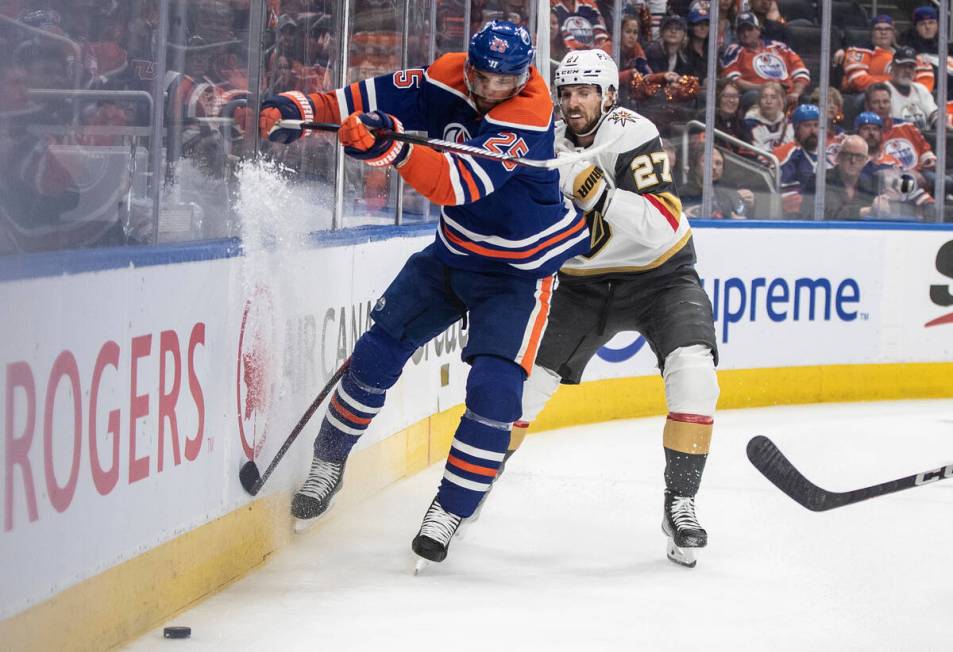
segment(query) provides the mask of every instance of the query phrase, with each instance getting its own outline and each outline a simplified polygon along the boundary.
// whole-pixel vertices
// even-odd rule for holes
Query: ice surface
[[[396,484],[350,511],[334,514],[272,557],[262,568],[167,623],[192,626],[191,641],[163,642],[160,627],[127,646],[129,650],[249,650],[618,650],[923,651],[953,649],[953,481],[941,482],[820,514],[801,508],[762,478],[745,458],[745,443],[755,434],[769,435],[808,478],[826,489],[847,490],[905,476],[953,461],[953,400],[936,400],[771,408],[720,412],[696,511],[711,540],[693,571],[665,560],[665,541],[660,529],[663,484],[662,417],[570,428],[531,437],[512,460],[476,524],[451,546],[449,559],[415,577],[409,544],[438,484],[441,464]]]

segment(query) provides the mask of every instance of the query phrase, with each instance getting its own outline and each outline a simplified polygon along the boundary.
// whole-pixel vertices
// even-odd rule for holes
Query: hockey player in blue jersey
[[[340,487],[347,455],[384,404],[386,391],[397,381],[411,353],[467,314],[471,332],[462,356],[471,366],[466,385],[466,410],[455,433],[440,487],[411,546],[425,560],[442,561],[461,521],[472,514],[495,477],[508,445],[511,425],[520,417],[523,381],[531,371],[546,324],[557,271],[564,261],[589,249],[589,234],[584,218],[560,193],[558,172],[450,154],[376,137],[375,128],[423,130],[436,139],[462,133],[465,144],[534,159],[554,158],[553,105],[543,79],[532,65],[534,51],[528,31],[504,20],[487,23],[471,40],[467,53],[445,54],[426,68],[405,70],[363,81],[323,94],[284,93],[263,102],[258,124],[263,135],[276,142],[290,142],[302,133],[277,127],[281,118],[341,123],[338,134],[347,154],[372,166],[394,166],[407,183],[442,208],[435,242],[411,257],[371,312],[375,324],[355,345],[350,368],[335,393],[314,444],[314,456],[309,475],[293,499],[292,512],[298,519],[312,519],[323,513]]]

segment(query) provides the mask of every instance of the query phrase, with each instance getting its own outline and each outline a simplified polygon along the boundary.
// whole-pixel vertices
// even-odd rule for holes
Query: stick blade
[[[256,496],[261,487],[261,474],[256,464],[253,460],[249,460],[240,468],[239,479],[242,486],[246,492],[253,496]]]
[[[823,491],[805,478],[768,437],[759,435],[752,438],[746,448],[747,457],[754,467],[779,489],[800,505],[814,512],[824,511],[840,505],[834,504],[836,495]]]

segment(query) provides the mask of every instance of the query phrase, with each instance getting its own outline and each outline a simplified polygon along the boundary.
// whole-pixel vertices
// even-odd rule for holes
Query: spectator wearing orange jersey
[[[885,84],[879,83],[870,86],[865,92],[865,109],[876,114],[883,120],[884,138],[884,151],[897,159],[905,171],[921,173],[925,170],[933,170],[936,166],[936,156],[920,131],[914,124],[904,121],[891,118],[892,101],[890,88]],[[917,181],[922,184],[924,180],[921,176]]]
[[[895,31],[892,17],[885,15],[873,18],[871,30],[871,41],[863,46],[847,48],[845,52],[835,54],[835,62],[841,59],[843,68],[842,90],[851,93],[861,92],[874,83],[890,81],[889,70],[894,57],[895,45]],[[934,82],[933,70],[927,62],[918,56],[915,79],[931,92],[933,88]]]
[[[882,170],[890,167],[898,173],[903,172],[903,166],[895,157],[883,149],[884,138],[883,121],[881,117],[873,112],[866,111],[859,114],[854,120],[854,129],[857,135],[864,139],[868,146],[870,162],[877,169]],[[934,203],[932,196],[920,187],[915,192],[910,194],[906,201],[919,209],[925,209]]]
[[[736,23],[738,42],[727,47],[722,57],[722,72],[725,77],[736,80],[741,88],[746,91],[759,89],[768,82],[776,82],[782,86],[786,94],[786,104],[793,105],[810,84],[810,74],[802,59],[785,44],[775,41],[767,41],[761,38],[760,22],[753,13],[745,12],[738,16]]]

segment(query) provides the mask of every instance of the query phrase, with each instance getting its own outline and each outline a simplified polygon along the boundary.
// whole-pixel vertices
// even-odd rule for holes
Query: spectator
[[[913,14],[913,26],[901,37],[900,42],[913,48],[923,61],[927,63],[932,67],[935,79],[939,72],[938,13],[935,7],[927,5],[916,8]],[[948,88],[953,88],[953,59],[949,59],[949,54],[953,54],[953,43],[951,43],[948,50],[947,65],[947,72],[949,80]]]
[[[810,186],[816,173],[818,154],[818,140],[820,113],[819,108],[812,104],[802,104],[792,113],[791,120],[795,139],[776,148],[773,153],[779,162],[781,170],[782,207],[786,217],[797,217],[801,212],[803,196],[802,189]]]
[[[656,73],[672,72],[678,75],[684,75],[693,74],[693,69],[685,51],[687,25],[683,17],[671,15],[665,17],[661,24],[661,36],[659,40],[651,43],[648,47],[646,53],[648,64],[652,71]]]
[[[337,54],[334,50],[331,20],[331,16],[323,14],[311,20],[307,28],[304,43],[304,64],[298,72],[297,89],[307,94],[327,91],[334,87],[333,79],[334,61]]]
[[[551,13],[556,15],[564,46],[568,50],[587,49],[598,48],[612,54],[612,44],[606,23],[595,1],[591,0],[556,0],[551,6]]]
[[[646,55],[639,41],[641,27],[639,18],[631,14],[627,14],[623,18],[621,25],[620,49],[620,59],[622,63],[620,67],[620,102],[625,106],[635,106],[636,96],[633,96],[633,91],[639,86],[640,80],[652,72],[647,60]]]
[[[835,60],[842,59],[843,71],[842,90],[849,93],[863,92],[870,84],[886,82],[890,79],[889,70],[894,56],[895,34],[893,20],[888,14],[875,17],[872,22],[870,42],[864,46],[848,48],[842,55],[839,51],[835,56]],[[915,79],[932,91],[933,85],[933,73],[928,63],[918,60],[917,70]]]
[[[744,118],[741,112],[740,104],[742,93],[737,83],[731,79],[719,78],[716,84],[716,97],[715,128],[745,142],[750,142],[750,133],[745,125]],[[732,145],[731,150],[743,154],[751,151]]]
[[[915,73],[918,63],[914,50],[907,46],[901,46],[895,51],[891,68],[891,80],[885,83],[891,89],[891,117],[895,119],[901,119],[914,123],[921,131],[934,125],[936,120],[938,107],[931,94],[924,86],[914,80]]]
[[[723,48],[737,42],[737,38],[735,26],[740,3],[736,0],[719,0],[719,24],[716,32],[718,39],[718,47]],[[709,6],[709,2],[696,2],[695,4],[701,5],[707,10]]]
[[[936,156],[920,131],[914,124],[900,120],[894,120],[891,116],[892,100],[890,87],[882,83],[870,85],[865,92],[865,109],[879,115],[883,123],[884,135],[884,151],[898,160],[904,171],[916,173],[918,185],[924,186],[926,179],[923,175],[923,171],[933,171],[936,166]]]
[[[836,155],[843,140],[847,134],[846,130],[841,125],[844,119],[844,100],[840,92],[835,88],[828,88],[828,126],[826,146],[826,156],[829,167],[836,165]],[[816,88],[810,95],[808,103],[820,107],[820,89]]]
[[[889,209],[888,199],[878,194],[878,183],[874,175],[863,172],[868,161],[868,146],[861,136],[851,135],[845,138],[837,156],[837,165],[827,173],[826,184],[824,220],[858,220],[868,218],[874,213],[886,213]],[[813,206],[806,202],[802,208],[802,215],[809,218],[813,213]]]
[[[783,90],[779,83],[769,82],[761,86],[760,92],[757,103],[745,115],[745,127],[749,134],[751,144],[758,149],[770,151],[793,139],[793,129],[786,119],[784,111],[784,99]]]
[[[800,95],[810,84],[810,73],[799,56],[785,44],[775,41],[765,41],[761,36],[760,22],[752,13],[746,12],[739,15],[736,21],[737,43],[727,47],[722,57],[722,73],[728,78],[737,80],[741,88],[746,91],[759,89],[768,82],[778,82],[783,88],[782,99],[786,105],[796,104]]]
[[[711,215],[707,216],[701,215],[703,203],[704,161],[705,145],[704,141],[692,142],[689,152],[689,180],[680,192],[686,214],[692,217],[709,217],[713,219],[729,218],[734,219],[744,219],[752,212],[755,202],[754,194],[749,189],[730,189],[720,184],[724,169],[724,157],[718,148],[713,148],[712,161],[712,175],[713,191]]]
[[[868,164],[878,171],[883,171],[888,169],[895,170],[898,175],[903,171],[901,164],[895,157],[884,151],[883,146],[884,133],[883,128],[883,120],[876,114],[872,112],[862,112],[855,118],[853,131],[867,143],[870,160]],[[908,192],[904,202],[913,206],[915,211],[925,211],[931,208],[934,201],[933,197],[922,188],[918,188],[915,192]]]
[[[695,8],[689,12],[687,19],[688,30],[687,34],[688,40],[685,49],[685,57],[691,70],[689,74],[703,81],[707,78],[708,40],[710,29],[710,14],[705,10]]]
[[[775,0],[748,0],[749,11],[757,17],[762,26],[762,34],[763,38],[782,42],[786,44],[790,44],[790,36],[788,31],[778,10]]]

